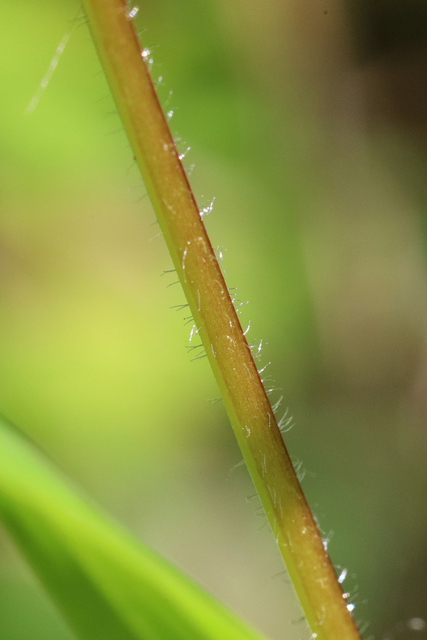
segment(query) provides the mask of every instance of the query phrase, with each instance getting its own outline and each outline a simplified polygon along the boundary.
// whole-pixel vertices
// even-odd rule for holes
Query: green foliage
[[[151,551],[134,540],[84,499],[41,453],[3,419],[0,419],[0,517],[10,534],[39,576],[79,637],[86,640],[173,640],[260,640],[260,636],[251,631],[205,593]]]

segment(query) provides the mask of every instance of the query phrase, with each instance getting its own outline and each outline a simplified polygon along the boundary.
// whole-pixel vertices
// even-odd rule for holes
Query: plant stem
[[[146,56],[141,47],[125,0],[83,0],[95,44],[161,228],[223,398],[239,444],[313,635],[317,640],[361,640],[315,522],[297,478],[227,288],[150,77]]]

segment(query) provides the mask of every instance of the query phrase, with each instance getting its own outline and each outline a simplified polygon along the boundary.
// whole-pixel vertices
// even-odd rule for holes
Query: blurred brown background
[[[244,1],[146,0],[135,19],[143,42],[152,52],[152,68],[182,151],[192,146],[185,159],[198,200],[203,208],[215,197],[213,212],[206,220],[214,244],[223,252],[226,278],[243,302],[242,324],[251,320],[250,342],[263,341],[262,361],[278,390],[271,396],[294,416],[295,427],[285,436],[293,457],[307,472],[303,484],[339,571],[349,569],[344,584],[367,639],[407,640],[427,638],[420,619],[427,619],[427,465],[427,242],[427,6],[423,0],[287,0]],[[275,640],[308,639],[271,536],[258,512],[248,476],[238,464],[240,457],[221,403],[208,403],[218,392],[205,360],[190,362],[185,314],[169,309],[184,299],[169,270],[170,262],[112,102],[84,21],[78,20],[57,69],[37,108],[29,115],[24,114],[64,33],[69,31],[80,8],[74,1],[37,0],[2,4],[0,78],[3,91],[0,109],[0,410],[45,448],[76,481],[137,535],[185,569],[232,608]],[[9,640],[65,640],[72,637],[11,545],[0,533],[0,637]]]

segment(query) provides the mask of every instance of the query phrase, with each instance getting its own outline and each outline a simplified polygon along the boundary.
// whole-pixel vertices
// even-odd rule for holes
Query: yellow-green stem
[[[83,0],[95,44],[160,225],[219,386],[239,444],[313,635],[317,640],[361,640],[318,530],[299,483],[228,291],[161,107],[125,0]]]

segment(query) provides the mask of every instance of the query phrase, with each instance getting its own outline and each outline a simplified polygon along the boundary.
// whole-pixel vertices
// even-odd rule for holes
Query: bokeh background
[[[215,197],[213,211],[206,219],[213,243],[224,256],[223,266],[229,286],[236,286],[245,326],[251,321],[250,342],[263,340],[262,363],[270,362],[268,383],[295,421],[285,440],[304,477],[303,484],[338,571],[349,570],[344,584],[367,639],[407,640],[427,638],[421,619],[427,619],[427,245],[427,6],[423,0],[262,0],[145,0],[136,18],[143,44],[152,51],[152,72],[182,151],[198,201],[206,208]],[[218,394],[206,360],[190,361],[185,313],[170,308],[185,302],[172,274],[161,274],[172,267],[102,73],[77,2],[45,0],[3,1],[0,28],[0,354],[0,410],[35,440],[96,500],[134,533],[183,568],[230,607],[274,640],[307,640],[307,633],[244,467],[221,402],[211,402]],[[5,640],[69,640],[72,636],[4,534],[0,532],[0,637]],[[65,32],[72,36],[35,111],[25,112]]]

